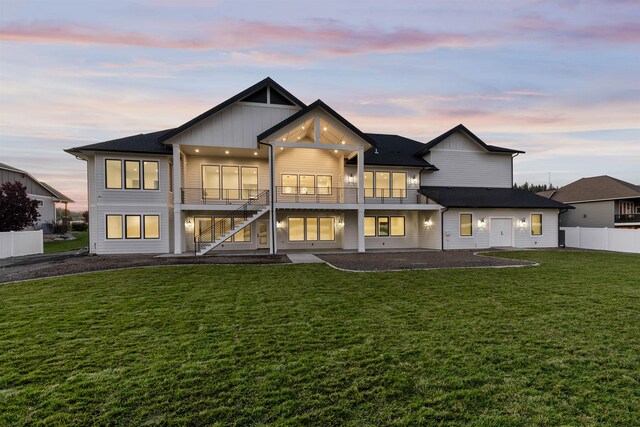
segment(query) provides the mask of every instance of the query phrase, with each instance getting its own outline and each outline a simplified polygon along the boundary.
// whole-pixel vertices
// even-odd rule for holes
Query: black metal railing
[[[420,191],[416,189],[398,189],[376,188],[364,188],[364,196],[365,204],[428,204],[429,202],[427,197],[420,193]]]
[[[629,214],[616,214],[615,217],[614,222],[617,223],[623,223],[640,222],[640,213],[633,213]]]
[[[235,210],[227,215],[214,221],[211,226],[202,231],[196,236],[194,232],[194,243],[196,255],[200,251],[203,244],[213,243],[220,240],[230,232],[241,225],[258,212],[268,207],[270,202],[268,190],[264,190]]]
[[[276,196],[276,202],[289,203],[358,203],[358,189],[354,187],[317,187],[295,186],[275,186]]]
[[[187,188],[181,188],[182,199],[182,203],[191,204],[242,204],[254,199],[262,192],[267,190],[253,189],[240,189],[204,188]]]

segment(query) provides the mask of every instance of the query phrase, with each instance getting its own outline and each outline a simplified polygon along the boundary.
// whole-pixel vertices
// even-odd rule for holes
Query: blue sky
[[[640,185],[640,2],[620,0],[496,1],[326,1],[322,2],[158,0],[134,1],[0,1],[0,161],[29,171],[79,202],[73,208],[86,207],[86,166],[61,149],[133,134],[175,127],[269,75],[305,102],[322,99],[366,132],[396,133],[425,142],[462,122],[488,143],[526,150],[514,161],[515,182],[548,182],[561,186],[581,177],[608,174]]]

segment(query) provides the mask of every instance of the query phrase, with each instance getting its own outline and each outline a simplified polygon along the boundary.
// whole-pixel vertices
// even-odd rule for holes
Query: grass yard
[[[71,232],[77,238],[74,240],[66,240],[48,241],[44,243],[44,253],[51,253],[67,251],[75,250],[79,250],[83,248],[88,247],[88,231],[82,232]]]
[[[541,267],[363,273],[347,273],[319,265],[161,267],[88,274],[0,286],[0,425],[178,424],[213,425],[434,425],[640,425],[640,256],[597,252],[529,251],[502,255],[541,262]]]

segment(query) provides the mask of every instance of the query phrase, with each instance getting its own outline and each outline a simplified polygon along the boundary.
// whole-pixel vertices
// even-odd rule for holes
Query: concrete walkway
[[[321,263],[325,263],[325,261],[319,258],[315,255],[311,253],[291,253],[286,255],[293,264],[306,264]]]

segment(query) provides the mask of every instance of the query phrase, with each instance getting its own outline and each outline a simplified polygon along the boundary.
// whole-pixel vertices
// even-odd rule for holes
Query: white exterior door
[[[513,220],[509,218],[491,218],[491,225],[490,235],[491,243],[491,247],[508,247],[512,246],[512,224]]]
[[[264,220],[256,221],[257,227],[257,247],[260,249],[268,247],[268,222]]]

